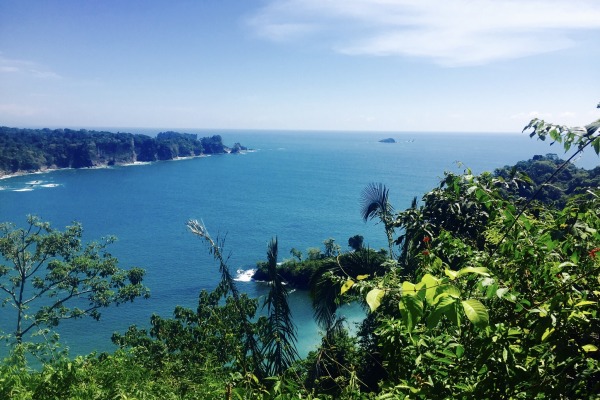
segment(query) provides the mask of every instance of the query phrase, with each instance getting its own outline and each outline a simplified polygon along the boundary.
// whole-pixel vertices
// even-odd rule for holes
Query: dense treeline
[[[438,186],[398,213],[388,202],[388,191],[384,184],[370,184],[363,193],[363,219],[379,218],[389,240],[389,249],[378,251],[363,248],[361,237],[349,238],[350,252],[345,252],[331,239],[325,240],[325,250],[309,249],[306,261],[296,248],[290,252],[295,259],[277,264],[277,239],[268,244],[267,261],[259,267],[271,290],[260,300],[239,293],[223,255],[223,240],[212,240],[202,223],[188,221],[190,231],[208,243],[222,278],[214,290],[200,292],[196,309],[176,307],[173,318],[152,317],[148,330],[133,326],[112,338],[121,348],[113,354],[91,355],[72,360],[62,356],[45,363],[41,371],[31,372],[24,364],[20,345],[0,367],[0,396],[18,399],[38,398],[259,399],[595,399],[600,391],[600,193],[593,178],[566,194],[564,206],[543,195],[540,202],[524,202],[519,188],[533,185],[523,174],[498,172],[474,175],[468,170],[461,174],[446,173]],[[285,273],[291,279],[308,280],[315,318],[322,330],[321,344],[301,361],[294,349],[295,330],[286,298]],[[590,145],[600,154],[599,120],[582,135],[536,120],[528,127],[541,139],[548,135],[567,148],[573,145],[583,149]],[[359,301],[369,313],[354,336],[337,311],[342,304]],[[522,165],[551,161],[553,156],[534,159]]]
[[[66,168],[82,168],[140,162],[148,162],[209,154],[219,154],[229,152],[236,152],[246,149],[237,142],[231,149],[225,146],[220,135],[198,139],[197,135],[170,131],[159,133],[156,138],[139,134],[87,130],[55,129],[25,129],[0,127],[0,176],[22,172],[33,172],[47,169]]]
[[[550,153],[545,155],[537,155],[526,161],[519,161],[515,166],[507,166],[495,170],[494,174],[507,180],[511,180],[520,183],[506,188],[508,192],[515,194],[525,199],[529,198],[539,190],[536,200],[558,207],[564,207],[567,201],[572,195],[584,193],[587,189],[597,189],[600,185],[600,166],[590,170],[578,168],[573,163],[566,163],[559,172],[554,174],[565,162],[555,154]],[[546,181],[555,174],[551,182]]]

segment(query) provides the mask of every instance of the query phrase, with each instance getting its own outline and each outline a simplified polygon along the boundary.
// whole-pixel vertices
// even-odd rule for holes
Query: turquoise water
[[[73,221],[82,222],[86,241],[115,234],[120,240],[110,248],[122,267],[140,266],[148,270],[145,282],[151,289],[151,299],[104,310],[101,321],[82,320],[64,322],[59,328],[62,340],[70,346],[72,354],[85,354],[95,350],[111,350],[110,335],[116,331],[123,331],[130,325],[147,326],[153,313],[169,317],[177,304],[195,308],[199,290],[215,288],[218,278],[218,270],[204,244],[186,230],[185,223],[189,218],[202,219],[213,236],[225,237],[225,252],[230,254],[229,266],[234,270],[246,270],[265,258],[267,242],[275,235],[279,239],[280,259],[288,258],[292,246],[305,252],[308,247],[322,247],[323,240],[332,237],[345,249],[349,237],[358,234],[365,236],[365,243],[375,248],[386,246],[383,228],[373,222],[365,224],[359,216],[361,190],[370,182],[384,182],[390,190],[390,199],[397,210],[409,207],[412,198],[432,189],[446,170],[461,171],[467,166],[477,173],[560,149],[519,134],[351,133],[222,131],[198,133],[203,135],[220,134],[227,145],[239,142],[255,150],[242,155],[226,155],[103,169],[69,170],[11,178],[0,181],[0,220],[24,225],[26,214],[35,214],[61,228]],[[300,351],[304,354],[319,341],[306,293],[298,291],[290,296],[294,317],[300,331]],[[257,282],[239,282],[240,289],[254,296],[261,296],[266,288]],[[0,329],[10,332],[10,308],[0,309]],[[589,168],[599,164],[596,155],[587,154],[578,165]],[[377,140],[393,136],[399,143],[383,144]],[[352,308],[348,314],[359,320],[360,311]]]

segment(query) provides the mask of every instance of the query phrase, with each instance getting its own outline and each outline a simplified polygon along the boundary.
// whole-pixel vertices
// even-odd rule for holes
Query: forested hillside
[[[495,170],[494,174],[505,179],[521,183],[506,188],[508,192],[515,194],[525,199],[529,198],[539,190],[535,200],[559,207],[564,207],[569,198],[576,194],[581,194],[591,189],[598,189],[600,185],[600,166],[590,170],[578,168],[573,164],[561,159],[555,154],[537,155],[526,161],[521,161],[513,166],[507,166]]]
[[[198,156],[204,154],[217,154],[229,152],[237,152],[246,148],[237,143],[231,148],[224,145],[221,136],[216,135],[199,139],[196,134],[179,133],[170,131],[159,133],[156,138],[144,135],[127,133],[115,133],[103,131],[60,129],[25,129],[0,127],[0,176],[10,174],[32,172],[49,169],[66,168],[83,168],[140,162],[149,162],[161,160],[170,160],[180,157]]]

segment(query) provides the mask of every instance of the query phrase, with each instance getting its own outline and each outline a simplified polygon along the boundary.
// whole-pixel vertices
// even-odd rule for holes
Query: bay
[[[414,196],[420,197],[438,184],[445,171],[461,172],[467,168],[478,173],[544,154],[561,150],[530,138],[526,134],[370,132],[217,131],[191,130],[203,136],[220,134],[227,145],[239,142],[254,150],[244,154],[216,156],[101,169],[65,170],[0,180],[0,221],[24,226],[26,214],[35,214],[60,229],[74,221],[82,222],[86,241],[114,234],[120,240],[109,248],[122,267],[140,266],[148,272],[144,283],[151,288],[151,298],[103,310],[100,322],[88,320],[66,321],[57,329],[72,355],[114,350],[109,338],[114,331],[123,332],[132,324],[147,328],[153,312],[168,318],[177,304],[195,309],[199,290],[212,290],[218,281],[218,268],[202,242],[187,231],[185,224],[188,219],[202,219],[211,234],[225,239],[225,253],[230,254],[229,265],[234,270],[246,271],[265,258],[267,243],[274,236],[279,237],[280,259],[289,258],[290,248],[297,248],[304,252],[310,247],[322,247],[323,240],[332,237],[345,249],[349,237],[358,234],[364,236],[366,244],[373,248],[386,247],[383,227],[373,222],[364,223],[359,215],[361,190],[371,182],[383,182],[390,190],[390,200],[396,209],[408,208]],[[319,342],[318,329],[313,320],[307,293],[295,291],[290,300],[295,320],[300,332],[299,352],[304,355]],[[255,282],[239,282],[241,290],[253,296],[264,296],[266,285]],[[10,308],[1,308],[0,331],[11,332]],[[598,165],[598,157],[588,152],[576,164],[589,169]],[[155,135],[160,129],[109,129]],[[355,307],[346,312],[356,321],[360,319],[361,311]],[[384,145],[379,139],[394,137],[398,143]]]

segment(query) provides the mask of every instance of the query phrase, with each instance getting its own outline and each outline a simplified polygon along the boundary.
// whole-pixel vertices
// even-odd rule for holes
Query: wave
[[[248,282],[252,281],[252,277],[256,271],[256,269],[249,269],[247,270],[239,269],[236,271],[237,275],[234,279],[234,281],[243,282]]]
[[[23,188],[19,189],[15,189],[12,191],[18,192],[22,192],[31,191],[35,190],[32,188]]]

